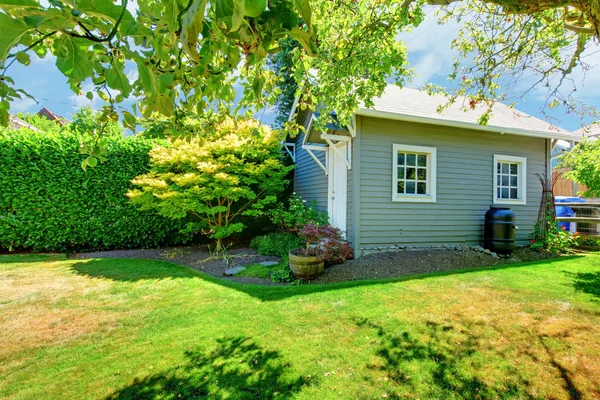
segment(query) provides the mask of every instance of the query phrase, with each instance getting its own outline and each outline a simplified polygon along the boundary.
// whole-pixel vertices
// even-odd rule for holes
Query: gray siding
[[[318,209],[327,213],[327,204],[328,184],[327,175],[315,161],[308,152],[302,149],[302,145],[304,138],[304,134],[302,133],[297,136],[295,143],[296,161],[296,167],[294,171],[294,191],[308,202],[316,200]],[[325,165],[326,156],[324,151],[312,151],[321,161]]]
[[[395,244],[420,246],[450,244],[476,244],[482,242],[484,214],[493,202],[493,154],[527,157],[527,204],[512,206],[517,218],[517,239],[520,244],[524,244],[536,221],[541,197],[541,186],[535,173],[543,174],[546,170],[545,140],[511,135],[502,135],[438,126],[362,117],[360,121],[360,132],[357,138],[360,163],[359,177],[360,193],[355,199],[359,204],[360,215],[355,219],[359,225],[359,246],[364,248],[395,245]],[[437,203],[392,202],[392,147],[393,143],[437,147]]]

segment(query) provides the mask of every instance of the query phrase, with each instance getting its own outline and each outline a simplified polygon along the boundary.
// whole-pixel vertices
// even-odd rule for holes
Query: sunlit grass
[[[58,256],[2,256],[0,262],[0,398],[15,399],[142,398],[277,398],[325,399],[350,398],[594,398],[600,394],[600,255],[592,254],[527,265],[410,277],[397,280],[352,282],[336,284],[275,287],[236,284],[204,275],[194,270],[161,261],[108,259],[73,260]]]

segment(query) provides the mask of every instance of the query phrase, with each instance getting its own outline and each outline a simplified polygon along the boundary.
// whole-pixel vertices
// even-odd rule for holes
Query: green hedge
[[[148,170],[149,160],[148,152],[152,145],[149,139],[114,137],[108,138],[107,161],[85,171],[80,167],[84,156],[79,154],[80,137],[70,133],[48,134],[22,130],[0,133],[0,248],[11,249],[27,249],[53,251],[92,250],[116,248],[143,247],[184,242],[185,238],[179,234],[179,224],[150,212],[139,212],[124,194],[131,186],[130,179]]]

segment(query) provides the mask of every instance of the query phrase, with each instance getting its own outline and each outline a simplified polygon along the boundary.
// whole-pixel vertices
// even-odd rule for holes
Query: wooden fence
[[[561,176],[557,180],[554,184],[553,189],[553,194],[556,196],[571,196],[569,197],[577,196],[579,192],[584,192],[588,189],[586,186],[578,184]],[[562,168],[558,169],[554,170],[562,174],[571,170],[570,168]]]

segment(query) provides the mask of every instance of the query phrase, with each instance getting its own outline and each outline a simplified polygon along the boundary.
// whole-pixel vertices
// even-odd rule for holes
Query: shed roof
[[[356,114],[371,116],[407,120],[417,122],[447,125],[493,132],[569,140],[577,140],[577,136],[561,128],[500,103],[496,103],[491,110],[493,114],[486,126],[479,125],[478,120],[485,111],[484,107],[468,108],[468,98],[462,96],[457,98],[456,102],[440,113],[437,108],[447,103],[448,99],[442,95],[430,95],[426,92],[415,89],[403,88],[393,85],[388,85],[382,96],[373,99],[374,105],[369,108],[361,107]]]
[[[582,128],[574,132],[575,135],[581,138],[585,137],[591,140],[595,141],[600,139],[600,123],[597,123],[584,128]]]

